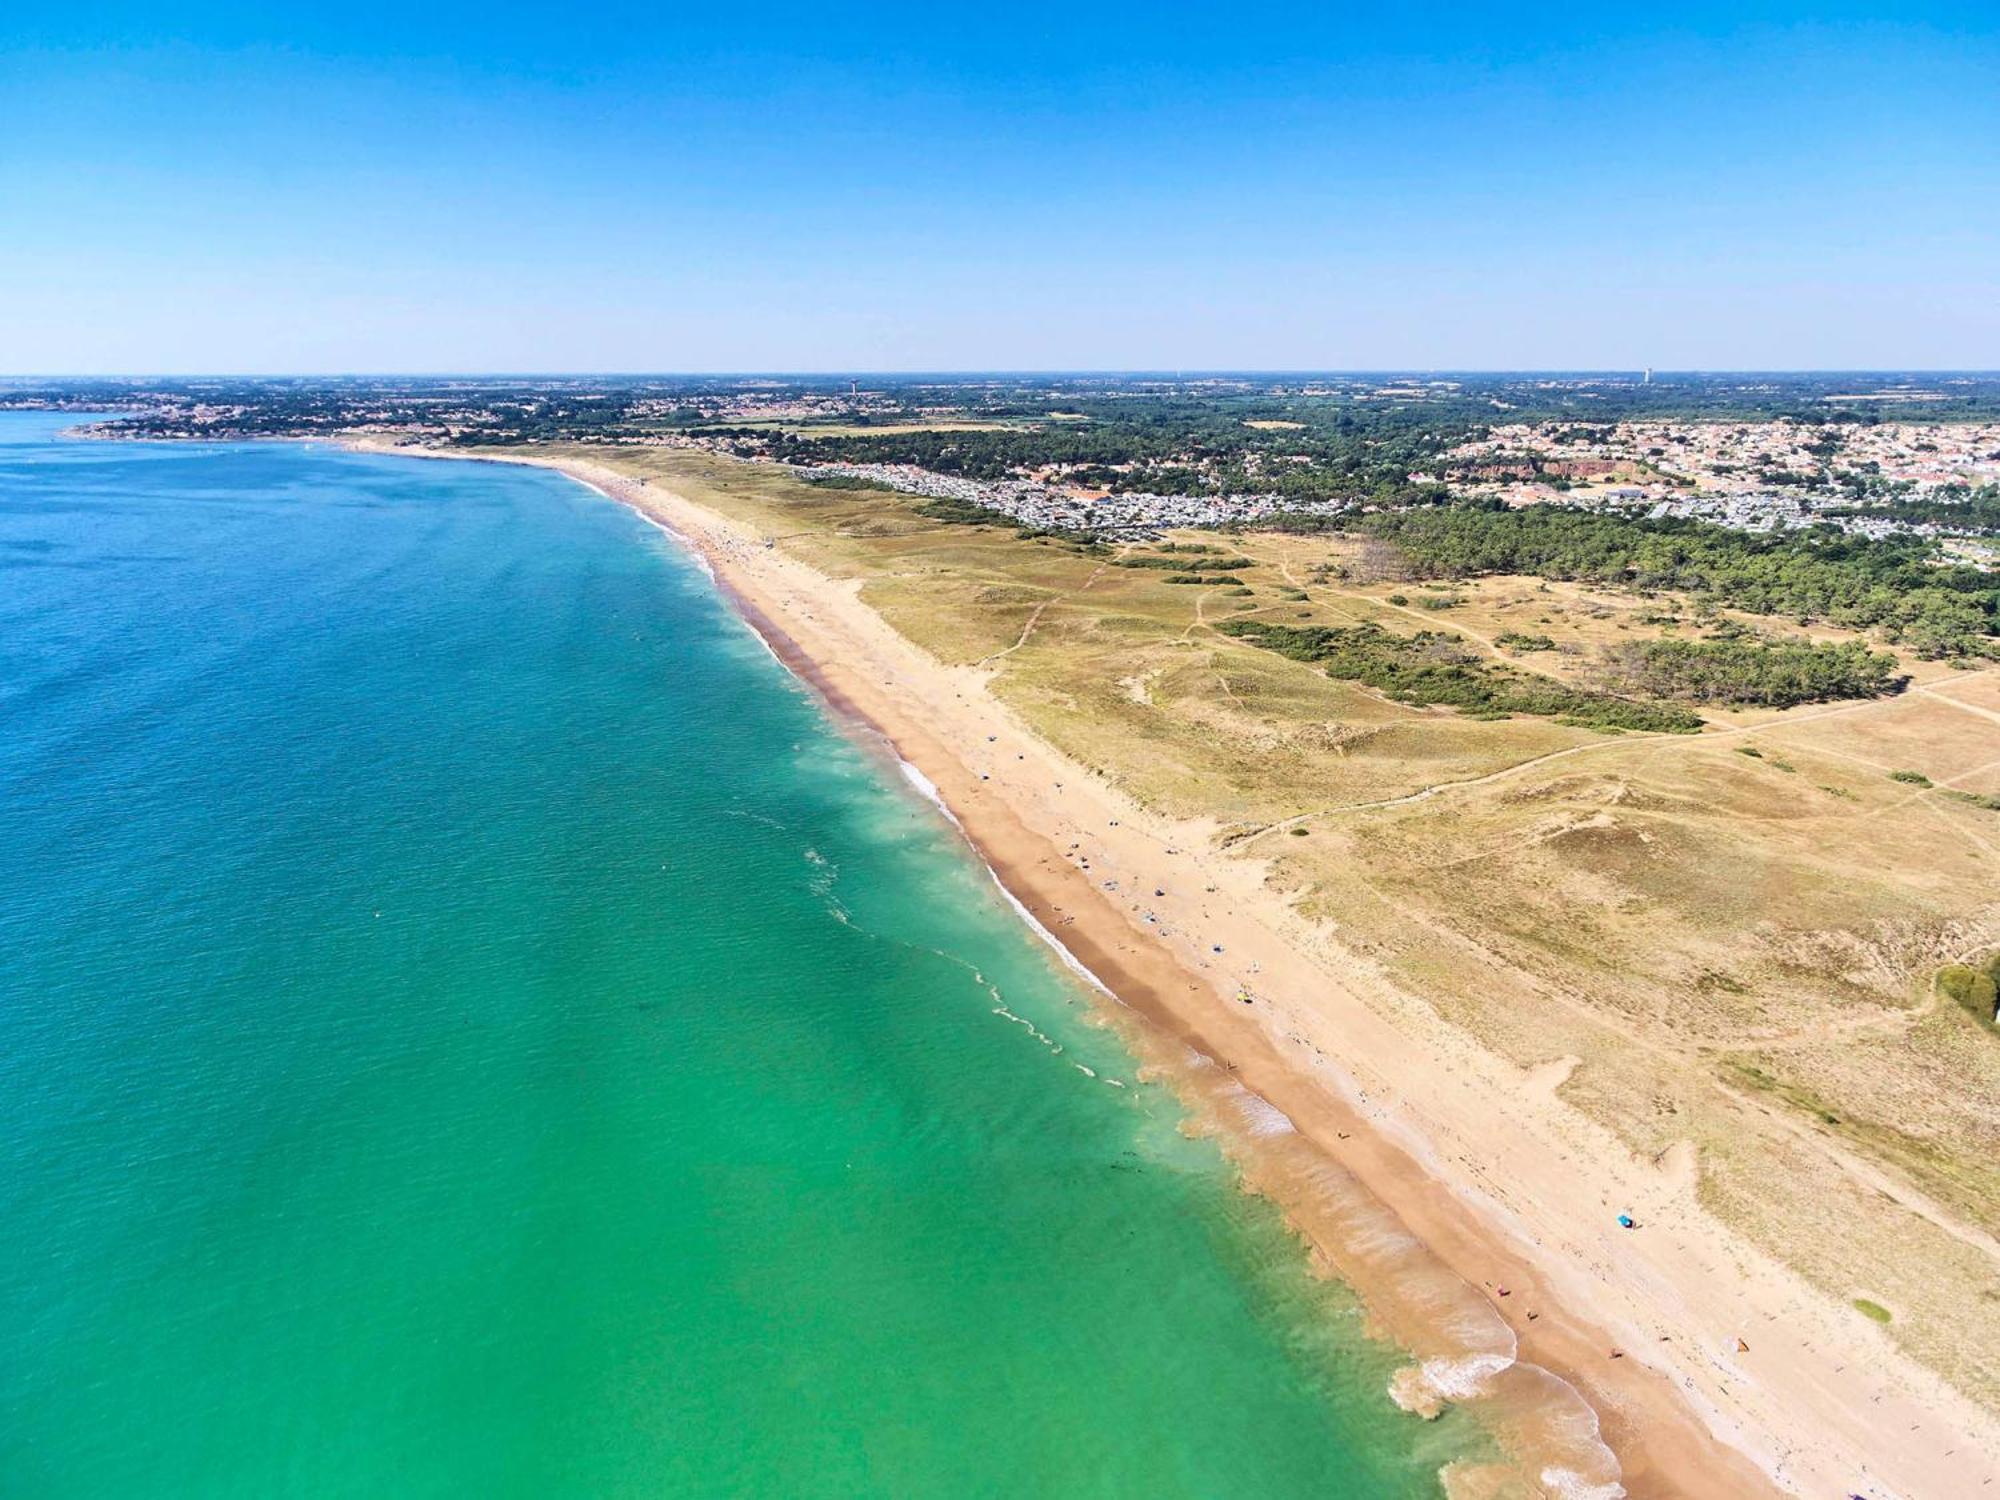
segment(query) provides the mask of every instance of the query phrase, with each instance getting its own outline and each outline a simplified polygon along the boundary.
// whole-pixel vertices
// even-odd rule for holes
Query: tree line
[[[1873,651],[1863,642],[1832,643],[1745,640],[1703,641],[1669,638],[1618,646],[1607,652],[1607,675],[1627,691],[1658,698],[1739,706],[1789,707],[1804,703],[1878,697],[1902,685],[1893,654]]]
[[[1547,505],[1511,509],[1492,501],[1331,517],[1332,522],[1390,542],[1417,576],[1455,579],[1491,574],[1525,574],[1549,579],[1686,591],[1753,613],[1877,630],[1928,657],[1991,652],[2000,621],[2000,575],[1940,560],[1935,542],[1916,537],[1860,538],[1820,528],[1771,534],[1746,533],[1707,522],[1678,518],[1650,519]]]

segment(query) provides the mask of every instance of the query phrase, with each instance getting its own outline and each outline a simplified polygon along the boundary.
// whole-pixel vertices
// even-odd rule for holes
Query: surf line
[[[732,605],[735,617],[793,679],[830,710],[839,724],[862,729],[893,762],[905,783],[951,825],[1011,909],[1039,940],[1052,950],[1065,968],[1095,991],[1125,1007],[1118,995],[1047,927],[1017,895],[984,856],[934,782],[900,753],[890,736],[798,664],[806,659],[803,651],[742,594],[719,575],[705,548],[688,534],[660,519],[639,501],[612,492],[564,467],[556,471],[608,501],[624,506],[677,543]]]
[[[600,485],[567,469],[557,468],[556,472],[607,500],[631,510],[640,520],[663,533],[681,548],[712,584],[721,584],[711,560],[704,549],[683,532],[661,519],[641,503],[610,492]],[[763,641],[768,650],[771,643]]]
[[[1063,966],[1091,987],[1122,1006],[1123,1002],[1114,991],[1050,930],[1008,886],[971,840],[959,818],[946,802],[934,782],[917,767],[893,751],[895,762],[905,781],[957,831],[1006,903],[1026,926],[1057,955]]]

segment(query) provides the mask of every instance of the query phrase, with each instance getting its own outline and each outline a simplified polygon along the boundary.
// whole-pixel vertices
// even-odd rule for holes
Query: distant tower
[[[858,396],[858,379],[851,379],[850,384],[850,392],[851,396]]]
[[[1644,371],[1642,383],[1650,385],[1652,378],[1652,371],[1651,367],[1647,367]]]

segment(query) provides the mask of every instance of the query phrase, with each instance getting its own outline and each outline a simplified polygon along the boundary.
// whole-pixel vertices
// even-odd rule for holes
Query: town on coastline
[[[865,380],[816,377],[642,379],[13,382],[0,388],[0,406],[52,405],[119,412],[101,435],[230,438],[349,434],[462,447],[576,441],[708,451],[997,512],[1025,526],[1119,537],[1449,498],[1607,510],[1653,520],[1685,518],[1752,532],[1814,528],[1874,539],[1905,535],[1940,540],[1940,555],[1991,568],[2000,501],[2000,376],[1664,375],[904,377]]]

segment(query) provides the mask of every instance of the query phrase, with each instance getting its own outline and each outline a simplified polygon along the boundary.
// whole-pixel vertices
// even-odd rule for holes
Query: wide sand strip
[[[1725,1228],[1695,1204],[1690,1160],[1643,1161],[1556,1095],[1557,1077],[1521,1070],[1478,1045],[1289,908],[1254,860],[1218,851],[1213,827],[1159,818],[1041,740],[989,692],[984,670],[939,664],[860,600],[855,584],[829,578],[722,512],[598,462],[512,458],[557,468],[664,523],[699,551],[778,651],[840,708],[872,725],[929,780],[1009,891],[1145,1022],[1131,1029],[1135,1045],[1221,1134],[1253,1185],[1277,1198],[1335,1271],[1358,1286],[1382,1330],[1424,1361],[1399,1394],[1411,1406],[1472,1392],[1505,1358],[1476,1359],[1510,1329],[1524,1371],[1539,1367],[1584,1394],[1634,1496],[1859,1495],[1909,1500],[2000,1493],[2000,1425],[1818,1291]],[[1557,1381],[1487,1380],[1491,1415],[1523,1451],[1589,1453]],[[1385,1221],[1414,1237],[1410,1253],[1380,1254]],[[1556,1420],[1570,1431],[1519,1430]]]

